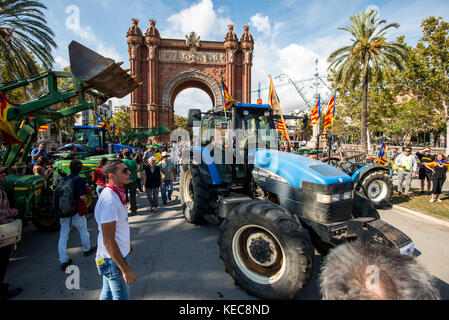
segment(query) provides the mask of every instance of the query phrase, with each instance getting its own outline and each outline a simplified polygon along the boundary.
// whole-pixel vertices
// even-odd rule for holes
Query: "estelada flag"
[[[318,124],[321,115],[320,114],[320,96],[318,96],[318,99],[317,104],[315,108],[311,110],[311,124],[314,126]]]
[[[235,103],[238,103],[238,101],[233,98],[229,93],[228,89],[224,83],[223,78],[221,81],[223,93],[224,105],[224,109],[226,110],[230,107]]]
[[[440,163],[437,161],[430,162],[425,164],[425,165],[431,167],[429,168],[433,168],[436,165],[441,164],[445,165],[449,170],[449,163],[445,160],[444,160]]]
[[[332,96],[329,102],[329,106],[327,112],[325,116],[324,125],[324,129],[328,129],[327,128],[332,126],[335,113],[335,101],[336,91],[335,91]]]
[[[8,101],[5,95],[1,92],[0,93],[0,131],[3,138],[4,142],[10,146],[13,146],[21,143],[22,142],[13,130],[10,124],[7,119],[8,110],[11,106]]]
[[[119,134],[119,130],[117,126],[115,125],[115,121],[113,124],[113,131],[114,135],[118,135]]]
[[[269,93],[268,102],[269,105],[273,111],[277,111],[279,109],[280,105],[280,101],[278,96],[275,90],[272,78],[271,79],[271,75],[269,75],[270,81]]]
[[[47,131],[48,127],[48,124],[46,124],[41,126],[40,126],[38,130],[41,132]]]
[[[103,127],[104,126],[107,124],[105,120],[104,122],[104,120],[98,112],[97,115],[97,126]]]
[[[387,163],[387,159],[385,155],[386,151],[386,146],[384,141],[382,141],[382,143],[378,156],[377,164],[382,166],[386,164]]]

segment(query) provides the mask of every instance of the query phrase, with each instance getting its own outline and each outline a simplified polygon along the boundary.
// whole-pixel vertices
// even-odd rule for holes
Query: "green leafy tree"
[[[191,137],[192,137],[193,133],[192,128],[188,126],[188,120],[186,117],[178,116],[180,115],[175,115],[174,122],[174,129],[183,129],[188,131]]]
[[[449,128],[448,124],[449,118],[449,23],[445,22],[442,18],[429,17],[422,21],[421,26],[423,34],[415,48],[409,48],[410,56],[408,60],[406,69],[398,75],[396,85],[399,90],[412,93],[420,98],[419,102],[421,107],[425,107],[429,112],[431,117],[430,126],[435,134],[442,130],[446,130],[446,150],[449,150]]]
[[[131,121],[129,113],[124,111],[114,112],[112,120],[116,125],[119,128],[120,134],[124,135],[128,134],[131,130]],[[111,129],[112,127],[112,122],[111,123]]]
[[[361,146],[363,150],[367,150],[367,117],[368,91],[370,82],[374,79],[381,84],[385,75],[389,77],[393,75],[393,66],[403,71],[403,61],[405,60],[407,51],[404,44],[398,43],[387,42],[386,33],[390,28],[398,28],[400,24],[392,23],[385,25],[386,20],[379,20],[377,10],[372,9],[350,17],[353,24],[339,29],[349,32],[353,38],[353,44],[338,49],[329,56],[330,68],[336,68],[335,81],[338,86],[346,88],[350,87],[353,89],[361,87],[361,108],[360,112],[361,116],[360,120],[361,130]]]
[[[0,0],[0,68],[13,78],[15,73],[20,77],[37,74],[39,72],[34,60],[33,55],[42,63],[45,69],[51,69],[54,60],[51,54],[52,49],[58,47],[53,39],[54,35],[53,31],[48,27],[43,10],[47,10],[46,6],[39,1],[21,0]]]

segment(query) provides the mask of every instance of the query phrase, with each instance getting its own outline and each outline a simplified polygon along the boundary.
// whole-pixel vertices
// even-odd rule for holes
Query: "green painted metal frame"
[[[8,121],[16,121],[13,130],[23,142],[11,148],[7,148],[2,158],[2,165],[9,167],[17,162],[25,162],[27,157],[30,152],[33,141],[33,136],[36,134],[39,127],[88,109],[92,109],[97,104],[106,101],[108,98],[100,93],[89,91],[90,86],[77,78],[70,72],[58,72],[50,71],[37,76],[19,81],[0,87],[0,91],[4,93],[11,90],[26,86],[35,81],[46,79],[48,94],[36,100],[30,101],[18,106],[12,106],[8,111],[7,117]],[[51,110],[46,108],[58,103],[69,101],[74,98],[78,98],[78,105],[57,111]],[[62,78],[72,78],[73,89],[58,91],[58,79]],[[85,95],[86,93],[99,99],[98,103],[87,101]],[[35,118],[29,119],[30,115]]]

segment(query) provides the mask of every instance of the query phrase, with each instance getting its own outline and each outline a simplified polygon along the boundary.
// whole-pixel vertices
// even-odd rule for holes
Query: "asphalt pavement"
[[[172,203],[150,214],[147,201],[142,192],[138,194],[138,214],[130,218],[131,238],[135,248],[134,253],[130,258],[130,265],[137,275],[137,281],[130,286],[130,299],[141,300],[157,299],[164,300],[202,299],[217,300],[247,300],[256,299],[235,285],[233,279],[225,272],[223,264],[219,257],[219,250],[217,242],[220,232],[219,226],[215,225],[195,226],[188,224],[185,220],[180,209],[179,192],[179,185],[175,183],[175,190]],[[15,286],[21,286],[24,291],[15,300],[97,300],[100,294],[102,281],[96,270],[94,256],[83,257],[79,234],[75,228],[71,231],[68,246],[68,252],[76,268],[67,273],[60,270],[57,250],[58,232],[44,233],[39,232],[30,224],[24,228],[22,238],[17,251],[12,252],[5,280]],[[449,228],[423,221],[405,214],[397,210],[380,210],[382,218],[391,223],[411,237],[415,243],[417,258],[437,279],[441,294],[444,299],[449,299],[449,245]],[[321,298],[317,281],[322,259],[317,253],[314,262],[314,273],[311,281],[298,298],[316,300]],[[93,246],[97,244],[98,228],[94,218],[89,215],[88,226]],[[79,289],[74,277],[79,269]]]

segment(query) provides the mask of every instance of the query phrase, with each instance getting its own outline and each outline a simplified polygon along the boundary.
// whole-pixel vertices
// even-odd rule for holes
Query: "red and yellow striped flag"
[[[8,101],[5,95],[1,92],[0,93],[0,132],[3,138],[4,142],[10,146],[13,146],[21,143],[22,142],[13,130],[10,124],[7,119],[8,110],[11,106]]]
[[[223,93],[224,103],[224,109],[225,111],[229,108],[235,103],[238,103],[238,101],[233,98],[229,93],[228,89],[224,83],[223,79],[221,80]]]
[[[311,124],[314,126],[318,124],[319,123],[320,115],[320,95],[318,98],[317,104],[315,108],[311,110]]]
[[[335,115],[335,102],[336,90],[329,101],[329,106],[325,117],[324,124],[324,129],[328,129],[327,128],[332,126],[334,117]]]

